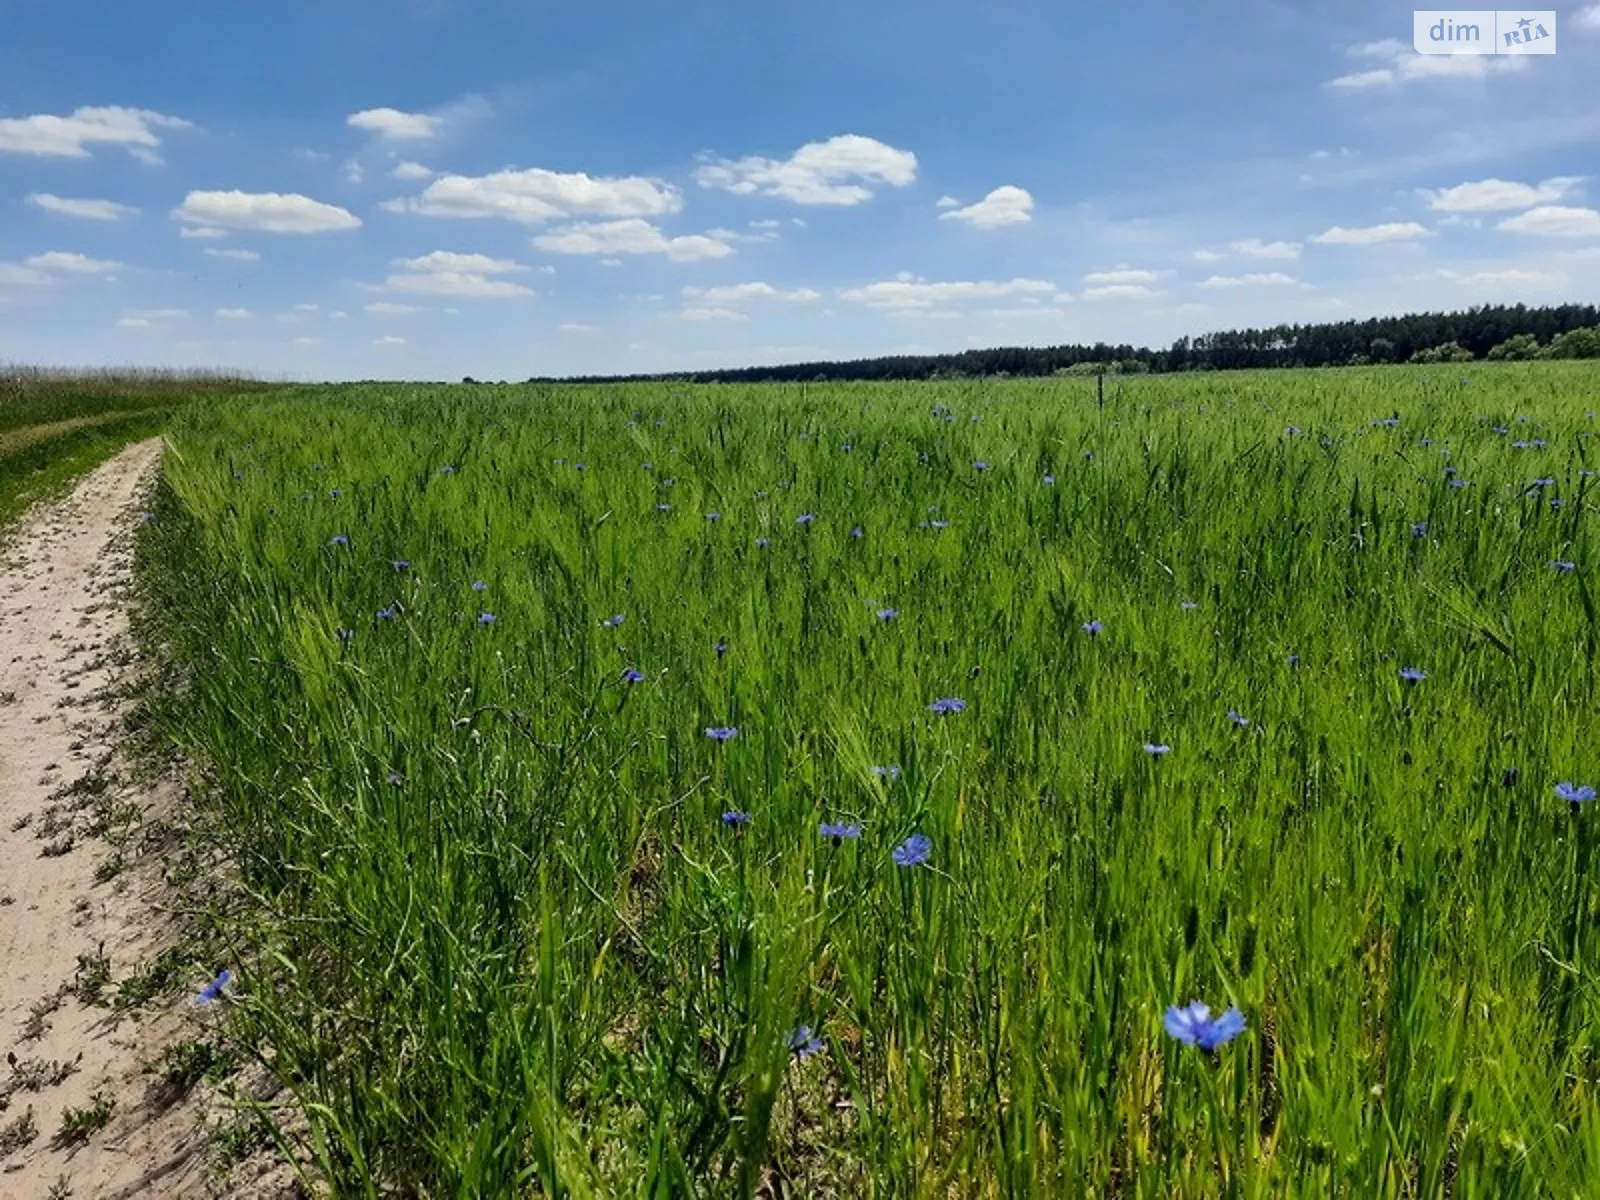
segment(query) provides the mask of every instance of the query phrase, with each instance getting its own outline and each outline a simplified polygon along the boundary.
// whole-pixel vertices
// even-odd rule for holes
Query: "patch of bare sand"
[[[140,1066],[174,1042],[199,1035],[210,1012],[165,998],[138,1014],[120,1014],[111,1006],[87,1004],[70,991],[83,961],[105,960],[116,980],[151,960],[176,937],[156,854],[126,847],[123,870],[96,877],[97,866],[111,852],[104,842],[54,828],[65,806],[62,789],[77,783],[76,801],[92,796],[99,780],[115,777],[114,739],[122,707],[114,691],[127,670],[126,618],[115,596],[129,573],[136,500],[159,462],[160,438],[133,445],[82,479],[71,495],[31,511],[0,552],[0,1045],[16,1057],[0,1067],[0,1093],[11,1092],[0,1122],[0,1194],[8,1200],[44,1200],[64,1181],[74,1199],[146,1196],[182,1198],[210,1195],[195,1096],[171,1105],[161,1103]],[[59,1136],[67,1110],[92,1108],[98,1096],[115,1101],[108,1123],[72,1145]],[[148,818],[160,818],[176,803],[176,787],[114,797],[140,805]],[[31,1108],[34,1137],[23,1142]]]

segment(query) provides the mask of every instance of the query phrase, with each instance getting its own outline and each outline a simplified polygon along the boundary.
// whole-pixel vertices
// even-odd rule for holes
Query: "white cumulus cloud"
[[[391,177],[400,180],[412,181],[432,178],[434,173],[431,169],[420,163],[413,161],[403,161],[395,166],[390,173]]]
[[[1286,241],[1265,242],[1257,238],[1250,238],[1231,243],[1231,249],[1237,254],[1249,257],[1278,260],[1291,260],[1299,258],[1303,248],[1301,243]]]
[[[683,262],[725,257],[734,253],[733,248],[725,241],[706,235],[667,236],[656,226],[642,219],[633,218],[604,222],[589,222],[570,225],[537,236],[532,240],[535,247],[546,252],[577,255],[662,254],[675,261]]]
[[[1114,270],[1087,273],[1083,278],[1085,283],[1092,286],[1116,286],[1153,284],[1159,280],[1159,274],[1154,271],[1142,269],[1119,268]]]
[[[763,299],[793,302],[813,302],[821,299],[821,293],[813,289],[803,288],[784,290],[762,281],[753,281],[739,284],[708,287],[686,286],[682,288],[682,296],[700,304],[712,306],[724,306],[741,303],[748,300]]]
[[[1582,181],[1580,177],[1554,177],[1535,185],[1492,178],[1432,191],[1423,191],[1431,209],[1454,213],[1478,213],[1524,209],[1558,200],[1569,193]]]
[[[695,177],[702,187],[723,189],[740,195],[771,195],[804,205],[850,206],[870,200],[877,185],[903,187],[915,181],[917,166],[916,154],[861,135],[849,134],[806,144],[785,160],[751,156],[736,160],[713,159],[696,170]]]
[[[1325,245],[1365,246],[1413,239],[1428,236],[1428,229],[1415,222],[1390,222],[1362,228],[1347,228],[1337,225],[1309,238],[1313,243]]]
[[[935,309],[942,305],[967,301],[1055,293],[1055,285],[1046,281],[1021,278],[1004,281],[958,281],[928,282],[906,273],[895,278],[841,291],[841,298],[862,303],[874,308],[895,311]]]
[[[218,308],[215,312],[215,318],[223,320],[241,321],[251,319],[252,313],[248,308]]]
[[[259,253],[250,250],[240,249],[205,247],[204,252],[207,256],[216,258],[242,262],[258,262],[261,257]]]
[[[1555,237],[1600,237],[1600,211],[1592,208],[1555,205],[1544,205],[1499,222],[1499,228],[1507,231]]]
[[[228,229],[281,234],[308,234],[355,229],[361,226],[360,219],[341,207],[320,202],[300,194],[250,193],[234,191],[191,191],[183,203],[171,212],[174,219],[190,225],[214,229]]]
[[[1343,90],[1357,90],[1375,87],[1387,87],[1419,80],[1451,78],[1482,78],[1488,75],[1525,70],[1529,66],[1526,56],[1504,56],[1484,54],[1434,55],[1418,54],[1412,45],[1390,38],[1350,47],[1351,56],[1382,61],[1384,65],[1339,76],[1329,81],[1329,86]]]
[[[374,339],[372,345],[384,347],[401,346],[406,344],[405,338],[393,335],[385,335]]]
[[[1145,284],[1118,284],[1098,285],[1085,288],[1079,295],[1079,299],[1088,300],[1113,299],[1133,299],[1153,297],[1158,293]]]
[[[390,302],[375,302],[366,305],[364,310],[370,314],[388,316],[402,316],[416,314],[426,310],[416,306]]]
[[[532,289],[498,276],[526,273],[530,268],[513,260],[497,259],[483,254],[436,251],[421,257],[395,260],[393,265],[401,270],[390,275],[382,286],[387,291],[421,295],[508,299],[533,295]]]
[[[112,274],[124,265],[114,261],[94,259],[78,253],[52,251],[32,256],[26,260],[24,266],[38,270],[70,274],[101,275]]]
[[[392,140],[426,140],[436,136],[443,123],[442,118],[430,115],[404,112],[390,107],[380,107],[351,114],[347,119],[347,125]]]
[[[19,118],[0,119],[0,151],[41,156],[87,158],[90,145],[116,145],[152,153],[161,142],[155,131],[192,128],[191,122],[151,111],[113,106],[100,107],[80,107],[69,116],[40,114]]]
[[[41,210],[68,217],[106,222],[113,222],[135,217],[140,213],[137,208],[106,199],[82,199],[66,198],[47,193],[35,193],[27,196],[27,202]]]
[[[1291,285],[1299,282],[1293,277],[1281,272],[1249,273],[1241,275],[1214,275],[1197,285],[1203,288],[1216,289],[1226,289],[1247,286],[1274,286]]]
[[[1444,269],[1437,271],[1438,276],[1469,288],[1536,290],[1550,290],[1565,286],[1568,281],[1567,275],[1561,272],[1518,268],[1507,268],[1466,272]]]
[[[1030,193],[1019,187],[1006,185],[994,189],[982,200],[969,206],[950,209],[942,213],[940,219],[959,220],[979,229],[987,229],[1031,221],[1034,201]]]
[[[417,258],[395,259],[393,265],[413,271],[435,272],[440,271],[452,271],[486,275],[526,273],[530,268],[513,260],[497,259],[483,254],[436,251]]]
[[[520,170],[506,170],[483,176],[448,175],[435,179],[419,196],[385,202],[382,207],[390,211],[445,218],[498,218],[536,225],[581,216],[617,218],[662,216],[682,210],[681,191],[660,179],[639,176],[598,178],[582,173],[565,173],[535,168]]]

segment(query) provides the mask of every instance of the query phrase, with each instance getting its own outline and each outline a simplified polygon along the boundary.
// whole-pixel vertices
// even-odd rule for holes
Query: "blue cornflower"
[[[471,585],[471,589],[476,592],[482,592],[486,590],[487,585],[484,581],[478,580],[480,581],[474,581]]]
[[[619,627],[624,623],[625,617],[623,614],[617,614],[602,621],[602,626],[608,628],[614,628]]]
[[[622,672],[621,678],[625,682],[631,684],[636,684],[644,681],[646,677],[644,673],[634,668],[628,668]]]
[[[1419,539],[1426,538],[1428,534],[1428,523],[1425,521],[1421,521],[1411,524],[1411,530],[1412,536]]]
[[[1163,1023],[1168,1034],[1184,1044],[1196,1046],[1211,1053],[1246,1030],[1246,1021],[1237,1008],[1231,1008],[1214,1019],[1207,1004],[1195,1001],[1184,1007],[1172,1006],[1167,1009]]]
[[[1285,436],[1292,437],[1300,435],[1302,430],[1295,426],[1291,425],[1285,428]]]
[[[477,620],[478,624],[483,625],[492,625],[497,619],[496,615],[487,611],[479,612]]]
[[[802,1061],[824,1050],[823,1043],[808,1026],[801,1025],[786,1037],[786,1044],[790,1051]]]
[[[843,443],[840,448],[842,453],[851,453],[853,450],[853,445],[850,443]]]
[[[1043,477],[1043,483],[1048,486],[1053,486],[1056,481],[1056,477],[1052,474],[1045,474]]]
[[[396,770],[391,769],[386,774],[386,782],[392,786],[400,786],[404,784],[405,780],[403,774]]]
[[[942,530],[948,528],[950,523],[948,520],[936,519],[930,522],[931,527],[935,530]]]
[[[714,649],[716,656],[720,659],[724,657],[728,650],[728,646],[726,642],[720,641],[715,644]]]
[[[440,468],[439,474],[452,474],[456,473],[457,468],[451,464]]]
[[[404,572],[409,570],[412,564],[409,560],[391,560],[391,565],[396,572]]]
[[[329,495],[330,499],[338,500],[342,495],[342,489],[330,489]]]
[[[864,528],[857,526],[851,529],[849,536],[853,539],[859,540],[865,537]]]
[[[892,782],[897,780],[901,777],[902,771],[898,765],[876,765],[872,767],[872,771],[875,776],[886,779]]]
[[[1576,568],[1575,562],[1562,560],[1555,560],[1550,564],[1558,573],[1567,574],[1574,572]]]
[[[984,460],[975,460],[973,464],[974,469],[980,472],[988,471],[990,467],[989,463]]]
[[[1168,744],[1150,743],[1144,743],[1143,748],[1144,752],[1153,757],[1158,758],[1163,757],[1171,752],[1172,747]]]
[[[1235,710],[1230,709],[1227,715],[1228,720],[1240,728],[1246,728],[1251,724],[1250,719],[1243,716]]]
[[[1491,432],[1492,432],[1498,435],[1505,435],[1509,434],[1509,428],[1504,426],[1497,426],[1491,426]],[[1524,444],[1519,442],[1519,447]]]
[[[1198,609],[1199,605],[1197,602],[1189,601],[1183,601],[1180,606],[1183,611],[1194,611]]]
[[[396,606],[392,604],[377,611],[375,615],[376,619],[381,620],[392,620],[396,618],[398,614]]]
[[[1577,785],[1569,781],[1564,781],[1557,784],[1554,789],[1559,798],[1571,804],[1575,805],[1595,799],[1597,793],[1595,787],[1587,785]]]
[[[858,823],[838,823],[822,822],[819,826],[819,833],[822,837],[831,839],[837,847],[843,840],[857,840],[861,836],[862,826]]]
[[[1082,629],[1092,637],[1096,637],[1102,632],[1104,627],[1103,622],[1097,619],[1093,619],[1082,624]]]
[[[1419,668],[1407,666],[1400,669],[1398,674],[1403,682],[1414,684],[1422,681],[1427,678],[1426,672]]]
[[[705,514],[705,519],[709,522],[714,523],[720,520],[722,515],[719,511],[710,511]]]
[[[892,857],[896,864],[903,867],[910,867],[924,864],[931,855],[932,846],[931,839],[920,833],[914,833],[893,850]]]
[[[897,609],[887,607],[877,610],[876,615],[879,620],[887,622],[893,620],[899,615]]]
[[[642,464],[642,469],[646,471],[654,471],[654,463],[646,462]]]
[[[949,697],[938,699],[928,706],[929,711],[941,716],[959,714],[966,709],[968,703],[958,698]]]
[[[796,518],[796,524],[803,526],[811,524],[815,518],[815,514],[807,512],[800,515]]]
[[[1292,652],[1287,655],[1287,661],[1290,666],[1299,666],[1300,658],[1298,654]]]
[[[656,512],[666,512],[671,511],[672,506],[668,503],[662,502],[655,505]]]
[[[339,628],[336,632],[337,639],[343,644],[347,645],[353,642],[355,634],[354,630],[345,628]]]
[[[724,811],[720,818],[723,825],[728,828],[738,830],[749,824],[753,818],[747,813],[736,810]]]
[[[1456,477],[1449,480],[1449,486],[1453,489],[1460,489],[1469,486],[1469,481],[1460,477]]]
[[[739,731],[737,727],[727,726],[729,727],[709,727],[705,729],[705,735],[712,740],[720,743],[724,743],[737,737]]]
[[[770,546],[770,539],[766,537],[757,537],[754,541],[755,546],[758,548],[766,548]]]
[[[330,544],[338,546],[348,546],[349,540],[347,535],[341,534],[333,536],[330,540]]]
[[[586,470],[586,464],[582,462],[576,462],[574,465],[575,470],[580,471]]]
[[[209,983],[204,987],[196,997],[195,1004],[202,1007],[207,1006],[222,998],[225,990],[232,978],[232,971],[224,969]]]

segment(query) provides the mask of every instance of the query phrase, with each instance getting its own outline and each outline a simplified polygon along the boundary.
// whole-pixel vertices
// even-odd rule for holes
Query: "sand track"
[[[129,534],[139,517],[135,503],[159,462],[161,441],[136,443],[79,481],[71,496],[32,509],[0,551],[0,1048],[15,1055],[18,1064],[53,1076],[42,1064],[75,1064],[72,1073],[35,1091],[18,1086],[18,1066],[0,1063],[0,1089],[13,1092],[0,1119],[0,1195],[9,1200],[44,1198],[64,1178],[74,1200],[119,1196],[191,1197],[207,1195],[194,1108],[158,1104],[140,1065],[179,1038],[195,1036],[204,1015],[167,995],[133,1017],[69,994],[82,956],[107,958],[112,978],[121,980],[173,940],[158,863],[131,844],[123,852],[127,865],[112,877],[97,879],[97,867],[114,852],[81,828],[99,780],[118,778],[113,741],[123,702],[98,695],[126,673],[126,621],[116,595],[130,568]],[[58,1140],[64,1111],[89,1105],[96,1093],[116,1100],[110,1121],[75,1147]],[[103,795],[134,803],[158,817],[175,803],[175,788],[130,795],[115,781]],[[8,1153],[5,1134],[31,1107],[36,1136]],[[77,833],[67,814],[77,804]]]

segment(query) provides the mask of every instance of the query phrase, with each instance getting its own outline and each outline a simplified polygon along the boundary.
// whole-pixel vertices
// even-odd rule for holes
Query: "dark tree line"
[[[579,377],[576,381],[647,379],[710,382],[869,380],[922,380],[947,377],[1034,376],[1114,370],[1161,372],[1258,368],[1339,366],[1367,363],[1403,363],[1453,343],[1476,358],[1485,358],[1495,346],[1519,335],[1530,335],[1543,345],[1568,331],[1600,325],[1600,307],[1573,304],[1536,308],[1517,306],[1486,306],[1459,312],[1418,314],[1318,324],[1284,324],[1269,328],[1227,331],[1179,339],[1165,350],[1108,344],[994,348],[939,355],[881,357],[842,362],[812,362],[774,366],[637,376]]]

